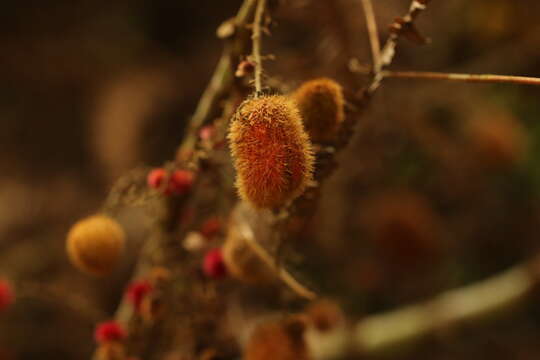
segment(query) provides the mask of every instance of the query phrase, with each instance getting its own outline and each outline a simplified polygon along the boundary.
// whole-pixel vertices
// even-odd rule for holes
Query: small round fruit
[[[68,234],[66,247],[69,258],[74,265],[82,271],[91,274],[100,276],[109,273],[115,266],[118,262],[123,252],[125,244],[125,234],[121,226],[114,220],[104,215],[94,215],[79,221],[73,225]]]

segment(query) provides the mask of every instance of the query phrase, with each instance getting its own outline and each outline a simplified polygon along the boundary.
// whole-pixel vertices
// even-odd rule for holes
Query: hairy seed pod
[[[333,141],[345,117],[344,112],[344,97],[341,86],[333,80],[326,78],[319,78],[304,83],[293,93],[293,98],[297,103],[304,121],[304,126],[312,141],[316,143],[325,143]]]
[[[234,225],[229,226],[229,231],[225,242],[222,247],[223,259],[231,276],[243,282],[250,284],[265,284],[276,279],[272,270],[250,247]]]
[[[249,360],[272,360],[276,359],[285,360],[306,360],[310,359],[304,336],[306,325],[304,321],[298,317],[292,317],[284,320],[276,321],[261,324],[254,330],[253,334],[247,344],[244,355],[244,359]]]
[[[94,215],[81,220],[72,226],[68,234],[66,247],[68,255],[72,263],[78,268],[84,272],[95,275],[104,275],[111,271],[118,261],[124,249],[125,238],[125,234],[122,228],[115,220],[103,215]]]
[[[238,109],[232,120],[229,136],[232,155],[237,173],[236,184],[240,197],[258,208],[269,208],[281,206],[300,195],[304,190],[312,176],[314,159],[311,144],[302,124],[300,113],[294,102],[283,96],[267,96],[246,100]]]

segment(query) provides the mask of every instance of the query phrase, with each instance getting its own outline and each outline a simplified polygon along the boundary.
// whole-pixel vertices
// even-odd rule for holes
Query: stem
[[[365,356],[372,356],[390,351],[404,345],[409,345],[432,335],[436,335],[439,330],[448,329],[466,323],[468,324],[510,310],[518,303],[534,292],[538,285],[539,280],[536,268],[537,259],[527,263],[518,265],[500,274],[468,286],[447,291],[428,301],[377,315],[371,315],[358,322],[352,329],[344,331],[335,338],[329,340],[336,346],[331,353],[321,350],[316,342],[309,342],[317,359],[332,358],[337,355],[349,353],[353,349],[358,353]],[[324,341],[324,335],[316,340]]]
[[[225,47],[208,85],[201,97],[194,113],[189,123],[189,127],[186,132],[187,133],[184,141],[178,150],[177,155],[178,160],[184,161],[193,149],[197,141],[197,133],[199,128],[209,119],[224,93],[232,86],[234,78],[232,68],[233,60],[238,51],[238,47],[229,45]],[[237,31],[246,25],[246,23],[251,14],[257,0],[245,0],[238,11],[234,21]],[[237,37],[236,41],[242,41]]]
[[[261,54],[261,28],[262,18],[265,8],[266,0],[258,0],[253,26],[252,41],[253,41],[252,56],[255,63],[254,77],[255,85],[256,96],[259,96],[262,90],[262,72],[263,70]]]
[[[540,78],[516,76],[485,74],[471,74],[449,73],[430,72],[412,71],[383,71],[382,74],[383,78],[401,78],[418,79],[439,80],[456,81],[478,83],[507,83],[527,85],[540,85]]]
[[[190,288],[183,285],[188,282],[185,274],[186,260],[188,254],[178,249],[178,238],[183,238],[189,227],[178,224],[178,219],[184,208],[197,207],[199,185],[196,181],[189,196],[185,198],[165,198],[160,200],[159,204],[155,204],[157,211],[156,222],[152,228],[139,256],[132,280],[149,275],[148,271],[155,266],[162,266],[171,271],[173,281],[163,291],[163,310],[169,314],[176,310],[176,304],[184,301],[191,296]],[[177,160],[182,160],[181,154],[193,149],[197,141],[197,129],[208,120],[219,105],[219,100],[233,87],[232,64],[248,45],[248,38],[245,28],[254,10],[256,0],[244,0],[234,20],[237,32],[224,49],[220,60],[191,120],[186,137],[178,151]],[[124,325],[130,335],[126,343],[128,349],[135,354],[145,354],[144,359],[150,359],[150,352],[155,359],[165,350],[167,346],[160,346],[169,343],[174,335],[170,327],[171,321],[175,321],[176,330],[191,327],[190,319],[178,319],[172,316],[149,326],[140,321],[138,315],[134,313],[131,305],[122,300],[116,311],[115,320]],[[190,350],[191,343],[187,340],[182,346]],[[116,204],[114,195],[112,200],[107,201],[107,205]],[[92,359],[98,359],[95,352]]]
[[[362,4],[366,20],[366,24],[369,36],[369,41],[370,41],[372,57],[373,65],[373,69],[376,76],[379,74],[382,68],[381,53],[378,30],[374,11],[373,6],[371,0],[362,0]]]
[[[266,250],[263,246],[261,246],[255,238],[254,232],[250,225],[248,225],[248,219],[242,218],[237,221],[238,228],[243,238],[250,247],[278,276],[288,287],[298,295],[309,300],[313,300],[317,298],[317,295],[313,292],[305,287],[294,278],[283,266],[279,266],[270,254]]]
[[[375,54],[374,50],[375,46],[373,42],[377,36],[372,36],[370,28],[371,26],[375,26],[375,32],[377,27],[369,22],[374,21],[374,15],[369,15],[369,11],[373,11],[372,6],[370,10],[369,0],[363,0],[367,20],[368,30],[370,33],[370,39],[372,46],[372,53],[374,57],[374,65],[375,75],[371,83],[364,92],[363,96],[369,97],[374,94],[381,84],[383,77],[381,73],[381,69],[390,65],[394,58],[398,40],[402,34],[407,25],[412,26],[415,20],[421,12],[425,10],[427,5],[432,0],[412,0],[408,11],[406,15],[397,19],[390,27],[394,29],[389,36],[378,56],[378,64],[375,63]],[[372,21],[368,19],[372,17]]]

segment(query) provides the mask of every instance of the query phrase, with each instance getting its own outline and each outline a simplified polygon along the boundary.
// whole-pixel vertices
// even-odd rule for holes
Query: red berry
[[[169,174],[168,174],[166,170],[162,168],[153,169],[148,175],[147,180],[148,186],[154,189],[162,189],[165,195],[182,195],[189,191],[194,181],[194,176],[193,172],[186,170],[176,170]],[[167,185],[163,186],[164,179],[167,179]]]
[[[153,289],[153,286],[149,281],[145,280],[140,280],[142,281],[137,281],[130,284],[126,291],[125,295],[127,299],[133,306],[138,312],[141,304],[146,295],[147,296]]]
[[[116,341],[120,341],[126,338],[126,334],[125,330],[116,322],[114,321],[107,322],[103,322],[97,325],[95,331],[94,336],[97,343],[102,343]]]
[[[227,274],[227,270],[223,260],[221,249],[217,248],[209,251],[205,256],[203,264],[203,270],[206,276],[211,278],[218,279],[223,277]]]
[[[185,193],[189,191],[192,185],[194,180],[194,176],[193,172],[186,170],[176,170],[171,174],[167,191],[171,193],[176,195],[180,195]]]
[[[14,298],[14,293],[11,284],[6,280],[0,280],[0,311],[2,311],[8,308],[14,301],[15,297]]]
[[[216,235],[220,230],[221,227],[221,223],[218,217],[212,217],[210,218],[209,218],[202,224],[200,232],[203,236],[209,239]]]
[[[214,127],[210,125],[209,125],[202,127],[199,131],[199,136],[202,140],[207,141],[211,139],[214,133]]]
[[[164,178],[166,177],[166,171],[162,168],[156,168],[149,172],[148,176],[147,177],[147,182],[148,186],[154,189],[156,189],[160,188]]]

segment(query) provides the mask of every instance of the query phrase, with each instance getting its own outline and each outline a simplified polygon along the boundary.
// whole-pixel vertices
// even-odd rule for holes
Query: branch
[[[258,0],[253,27],[252,40],[253,42],[252,55],[255,65],[254,75],[256,96],[260,94],[262,90],[262,70],[263,72],[261,53],[261,28],[262,18],[265,8],[266,0]]]
[[[398,17],[390,27],[392,31],[388,39],[383,47],[381,55],[383,67],[391,64],[393,60],[399,37],[408,33],[416,31],[414,27],[414,22],[421,12],[422,12],[426,9],[426,5],[432,0],[412,0],[408,13],[402,17]]]
[[[268,267],[273,270],[276,275],[293,291],[299,296],[308,300],[313,300],[317,298],[317,295],[312,291],[308,289],[300,283],[282,266],[277,263],[274,259],[259,242],[255,237],[254,225],[253,222],[262,219],[256,216],[249,220],[246,213],[253,212],[243,203],[239,203],[234,212],[234,214],[237,218],[235,222],[243,238],[251,249],[253,251],[257,254]],[[256,232],[259,236],[263,235],[260,231]]]
[[[371,84],[360,94],[359,98],[350,99],[356,108],[349,110],[340,130],[339,135],[333,146],[319,149],[316,154],[316,169],[312,186],[307,189],[304,194],[293,201],[290,205],[283,209],[287,220],[294,219],[298,222],[299,227],[312,217],[316,209],[322,184],[332,173],[336,168],[335,154],[346,146],[354,133],[353,129],[358,119],[361,110],[365,109],[366,104],[380,83],[383,77],[377,76],[371,80]],[[293,237],[283,230],[287,221],[276,221],[276,214],[264,212],[250,211],[251,218],[238,220],[239,226],[244,226],[244,234],[251,235],[246,237],[251,248],[272,268],[278,272],[282,281],[298,294],[307,299],[315,298],[316,294],[302,285],[286,272],[282,266],[276,265],[276,261],[269,255],[263,245],[269,234],[280,234]],[[365,14],[368,18],[375,16],[369,6]],[[411,7],[413,10],[418,0],[413,0]],[[238,211],[238,208],[243,208],[240,202],[234,211]],[[374,19],[367,21],[371,23]],[[282,242],[288,239],[281,239]]]
[[[376,77],[379,74],[382,68],[381,50],[380,47],[379,37],[373,5],[371,0],[362,0],[362,4],[366,20],[366,24],[369,36],[370,43],[371,47],[372,58],[373,64],[373,70]]]
[[[380,74],[385,78],[401,78],[416,79],[439,80],[455,81],[477,83],[506,83],[526,85],[540,85],[540,78],[516,76],[485,74],[470,74],[448,73],[431,72],[411,71],[384,71]]]
[[[171,280],[162,291],[163,311],[169,314],[178,310],[178,304],[190,301],[192,297],[191,288],[187,284],[190,280],[188,267],[193,265],[188,261],[189,255],[178,246],[178,239],[184,238],[189,226],[180,224],[178,220],[183,210],[190,206],[197,209],[201,192],[208,192],[197,180],[193,185],[190,194],[183,198],[159,197],[156,211],[158,215],[154,226],[150,229],[149,237],[142,248],[132,280],[148,276],[149,270],[155,266],[166,267],[171,273]],[[191,152],[197,144],[197,131],[200,126],[209,120],[224,95],[233,88],[233,63],[246,48],[248,36],[245,27],[254,10],[256,0],[245,0],[234,19],[235,30],[233,38],[228,40],[221,57],[208,86],[204,92],[190,123],[185,140],[179,148],[176,160],[182,162],[192,158],[182,156]],[[121,302],[115,314],[115,319],[126,327],[129,335],[127,346],[130,352],[140,355],[145,359],[157,358],[166,346],[170,346],[172,332],[171,328],[191,328],[190,319],[179,319],[172,316],[167,317],[168,321],[161,321],[149,326],[143,323],[127,302]],[[189,351],[192,344],[186,337],[181,345]],[[219,126],[226,127],[226,121]],[[93,359],[97,359],[96,352]],[[170,325],[174,320],[174,326]]]
[[[234,57],[241,52],[236,44],[229,44],[224,49],[208,85],[200,99],[195,111],[189,123],[185,138],[177,153],[177,160],[185,160],[194,148],[197,140],[197,134],[199,129],[204,123],[208,121],[223,95],[233,84],[234,77],[232,68]],[[251,15],[257,0],[245,0],[234,19],[234,24],[236,28],[236,32],[247,25],[248,17]],[[239,41],[238,36],[234,39]]]
[[[390,65],[394,58],[398,40],[402,35],[416,40],[420,39],[420,42],[424,40],[415,28],[414,23],[419,14],[425,10],[427,4],[432,0],[412,0],[409,10],[405,16],[396,18],[396,20],[390,26],[391,32],[388,39],[385,43],[379,56],[380,60],[380,65],[376,65],[374,64],[375,75],[372,82],[363,93],[362,97],[367,98],[371,97],[379,87],[383,78],[379,70]],[[370,40],[373,41],[373,35],[370,35]],[[369,19],[368,13],[366,10],[366,15]],[[372,54],[373,52],[373,42],[372,43]],[[369,28],[369,21],[368,23],[368,30]],[[365,2],[368,0],[362,0]],[[377,68],[376,66],[381,66]]]
[[[540,280],[538,270],[540,259],[536,258],[527,263],[516,266],[500,274],[474,284],[445,292],[428,301],[378,315],[372,315],[365,318],[352,327],[337,334],[318,334],[309,340],[309,344],[316,359],[328,359],[341,356],[352,351],[365,356],[372,356],[383,353],[404,345],[409,345],[435,334],[439,331],[487,318],[502,312],[509,310],[537,290]]]

